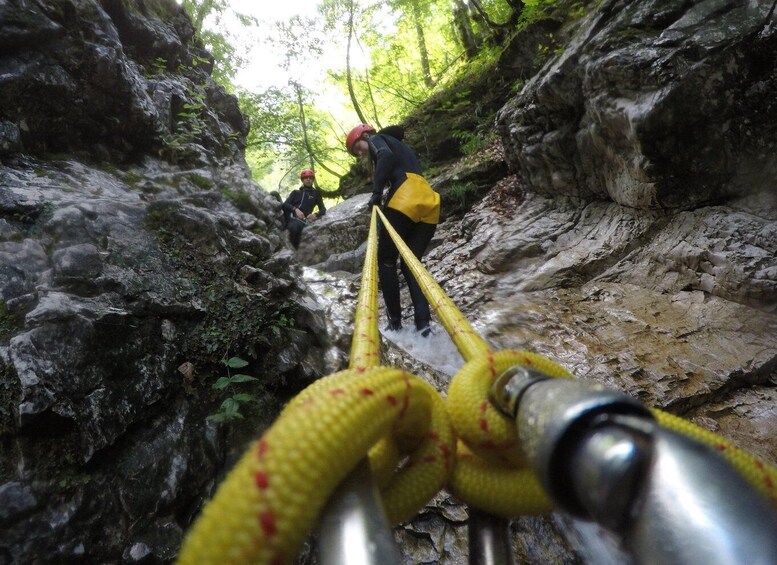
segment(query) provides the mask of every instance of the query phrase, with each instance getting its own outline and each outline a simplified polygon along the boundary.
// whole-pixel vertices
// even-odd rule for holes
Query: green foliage
[[[502,53],[503,49],[501,46],[491,45],[484,45],[478,52],[477,56],[466,64],[458,68],[456,73],[451,76],[450,82],[466,82],[479,81],[490,72],[492,72]]]
[[[524,8],[521,13],[518,26],[520,30],[541,20],[552,17],[553,9],[558,5],[558,0],[526,0]]]
[[[452,0],[319,0],[318,17],[294,17],[263,34],[262,54],[278,54],[290,86],[279,85],[257,92],[238,91],[240,107],[251,123],[246,158],[258,183],[283,194],[296,187],[298,170],[312,166],[317,170],[317,183],[326,190],[333,190],[353,160],[343,150],[343,138],[350,127],[360,119],[353,106],[357,103],[365,119],[377,127],[405,121],[435,94],[453,86],[455,97],[441,97],[443,109],[457,119],[449,129],[468,130],[493,116],[479,113],[477,106],[485,94],[479,90],[484,81],[498,82],[499,76],[492,76],[508,39],[530,25],[543,19],[570,20],[584,15],[587,0],[526,0],[522,3],[504,0],[480,0],[485,18],[469,3],[467,17],[476,37],[477,55],[467,59],[454,24]],[[217,70],[231,80],[244,61],[240,58],[246,50],[234,50],[234,37],[225,24],[231,19],[249,28],[258,22],[233,16],[228,0],[183,0],[192,15],[200,38],[215,56]],[[535,64],[541,64],[561,48],[552,40],[535,49]],[[341,53],[339,63],[320,59],[321,51]],[[461,139],[464,152],[476,151],[479,144],[472,139]],[[329,68],[323,83],[316,82],[320,67]],[[459,115],[474,104],[469,120]],[[321,96],[325,91],[329,100],[323,104]],[[350,67],[346,73],[346,53]]]
[[[148,14],[156,16],[159,19],[163,21],[170,19],[178,9],[178,6],[175,0],[146,0],[140,5],[145,9]]]
[[[257,400],[255,396],[245,393],[234,393],[230,397],[225,399],[220,406],[219,411],[209,416],[208,419],[219,423],[224,423],[236,419],[242,419],[243,415],[240,412],[240,405]],[[223,358],[221,363],[227,368],[227,375],[219,378],[211,387],[216,390],[224,390],[231,389],[236,384],[257,381],[258,379],[249,375],[240,373],[231,374],[231,369],[242,369],[250,364],[239,357]]]
[[[192,56],[189,64],[180,64],[178,67],[178,71],[182,74],[187,75],[195,73],[200,67],[208,67],[211,63],[209,59],[205,57],[198,55]]]
[[[5,301],[0,301],[0,339],[4,340],[11,336],[19,326],[19,321],[13,316],[8,313]]]
[[[582,18],[586,13],[586,4],[582,1],[578,1],[573,4],[570,8],[568,15],[569,19],[576,20]]]
[[[258,93],[241,92],[239,100],[241,109],[249,118],[251,125],[247,140],[246,158],[251,166],[255,179],[284,193],[299,186],[298,173],[301,169],[310,167],[309,146],[317,158],[334,170],[334,174],[317,165],[317,183],[324,189],[331,190],[338,184],[340,175],[345,172],[342,162],[342,140],[329,115],[317,109],[309,98],[310,92],[300,84],[307,134],[303,128],[297,96],[292,87],[284,88],[273,87]]]
[[[488,136],[484,136],[465,130],[454,130],[451,135],[459,141],[461,150],[464,155],[470,155],[478,152],[487,147],[493,140],[493,134]]]
[[[212,75],[214,80],[223,86],[229,91],[233,90],[233,81],[238,71],[246,65],[246,59],[243,55],[244,51],[236,46],[236,40],[230,28],[236,25],[250,28],[256,26],[257,20],[233,9],[228,0],[182,0],[183,7],[189,14],[194,24],[197,40],[213,55],[215,63]]]
[[[459,207],[466,209],[477,196],[477,187],[470,183],[461,183],[457,182],[449,186],[445,191],[447,196]]]
[[[17,375],[12,364],[0,363],[0,438],[15,429],[15,422],[16,410],[21,394],[21,389]],[[4,303],[0,302],[3,308],[5,308]],[[3,337],[3,341],[8,338]]]
[[[161,74],[167,71],[168,62],[166,58],[160,57],[156,57],[152,63],[149,66],[146,76],[149,77]]]
[[[286,313],[280,313],[278,317],[275,320],[274,324],[270,328],[274,336],[279,339],[287,332],[285,331],[293,328],[294,324],[293,318],[292,318]]]
[[[191,155],[191,149],[188,145],[195,142],[200,138],[206,127],[204,120],[204,113],[206,109],[205,91],[203,86],[191,83],[187,93],[189,100],[182,105],[182,109],[177,115],[175,129],[171,132],[162,135],[163,150],[161,154],[173,162],[181,162]]]

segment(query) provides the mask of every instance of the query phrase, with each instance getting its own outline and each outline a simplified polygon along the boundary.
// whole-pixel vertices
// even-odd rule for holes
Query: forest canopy
[[[214,78],[237,97],[251,124],[246,154],[254,178],[265,190],[278,190],[283,196],[298,185],[298,171],[306,167],[316,171],[318,185],[334,198],[341,177],[347,174],[353,160],[344,149],[343,140],[351,126],[364,121],[378,128],[402,121],[436,93],[470,73],[483,73],[493,64],[506,42],[528,24],[550,16],[558,0],[319,0],[317,12],[275,22],[269,31],[256,17],[234,10],[228,0],[182,0],[192,18],[198,37],[215,58]],[[274,56],[286,82],[259,89],[242,87],[236,79],[240,70],[248,68],[251,58]],[[261,34],[258,44],[247,48],[238,38]],[[477,146],[475,132],[456,132],[473,146]],[[573,10],[583,11],[582,1],[572,5]]]

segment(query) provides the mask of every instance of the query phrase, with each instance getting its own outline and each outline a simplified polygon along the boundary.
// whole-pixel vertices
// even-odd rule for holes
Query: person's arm
[[[381,195],[389,179],[396,161],[396,157],[383,138],[379,135],[369,136],[368,142],[375,158],[375,172],[373,178],[373,195]]]
[[[283,203],[282,206],[283,211],[291,214],[296,207],[293,202],[297,191],[295,190],[291,192]]]
[[[324,204],[322,195],[320,190],[317,190],[317,204],[318,208],[317,217],[323,217],[326,213],[326,208]]]
[[[297,206],[299,203],[297,196],[298,196],[299,190],[293,190],[289,195],[286,200],[282,205],[284,212],[286,212],[290,215],[292,214],[296,217],[300,219],[304,219],[304,214]]]

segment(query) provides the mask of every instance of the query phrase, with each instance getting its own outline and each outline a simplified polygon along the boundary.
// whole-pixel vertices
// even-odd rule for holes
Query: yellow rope
[[[514,422],[497,411],[487,400],[488,389],[502,372],[515,365],[530,366],[553,377],[572,378],[563,367],[539,355],[524,351],[492,351],[400,239],[378,209],[373,207],[367,253],[355,318],[349,369],[316,381],[292,400],[269,430],[254,443],[226,479],[187,535],[178,558],[178,563],[256,563],[274,565],[293,562],[304,538],[312,530],[329,495],[369,451],[370,462],[392,524],[411,518],[435,493],[445,486],[467,504],[504,517],[549,512],[552,506],[536,479],[522,461]],[[376,213],[380,215],[386,229],[466,362],[450,384],[447,402],[426,382],[401,370],[379,367],[380,352],[377,310],[377,242]],[[777,504],[777,471],[723,439],[680,418],[653,409],[659,424],[717,449],[748,480]]]
[[[387,220],[381,211],[376,206],[375,208],[382,221],[383,228],[387,230],[398,249],[403,260],[410,270],[433,308],[443,326],[457,347],[463,358],[467,360],[490,353],[490,349],[486,343],[474,330],[464,316],[436,282],[428,273]]]
[[[374,206],[371,217],[367,247],[361,282],[361,287],[356,306],[349,367],[353,368],[379,366],[380,362],[380,347],[378,323],[378,306],[377,259],[377,228],[376,215]]]

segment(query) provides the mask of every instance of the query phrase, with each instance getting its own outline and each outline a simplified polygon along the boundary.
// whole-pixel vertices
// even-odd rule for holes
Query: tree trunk
[[[314,169],[314,153],[309,140],[307,128],[306,119],[304,108],[304,104],[301,87],[298,83],[294,82],[293,87],[297,96],[299,115],[303,136],[303,143],[308,156],[311,169]]]
[[[349,7],[348,38],[347,42],[346,65],[346,72],[347,84],[350,98],[355,111],[361,123],[368,123],[358,102],[353,85],[352,74],[350,63],[350,56],[352,40],[354,29],[353,23],[354,17],[354,2],[351,0]]]
[[[372,125],[378,129],[382,128],[378,115],[377,106],[373,95],[373,91],[371,85],[369,72],[365,72],[365,80],[369,95],[374,119],[374,123]]]
[[[508,5],[511,7],[511,13],[508,20],[507,24],[510,29],[515,28],[525,7],[525,4],[523,0],[507,0]]]
[[[310,169],[315,170],[315,165],[318,164],[323,169],[339,178],[342,176],[325,165],[321,160],[317,158],[309,138],[301,86],[296,81],[293,85],[297,98],[300,119],[303,135],[303,142],[308,158]],[[320,189],[316,178],[314,176],[314,183],[316,187]]]
[[[485,10],[479,0],[467,0],[470,8],[470,12],[473,19],[481,23],[484,28],[488,30],[487,41],[492,44],[499,44],[503,39],[504,25],[501,26],[492,20],[490,18]]]
[[[462,0],[453,0],[453,24],[463,48],[467,59],[473,59],[477,54],[477,43],[468,14],[467,7],[463,4]]]
[[[202,31],[202,27],[204,20],[211,12],[214,6],[214,0],[205,0],[198,4],[194,2],[187,2],[185,7],[189,8],[193,25],[197,35],[200,35]]]
[[[415,24],[418,45],[422,69],[424,83],[427,88],[432,88],[434,85],[431,74],[428,51],[425,41],[422,18],[417,2],[412,2],[413,19]]]
[[[479,0],[468,0],[473,16],[480,20],[484,25],[486,27],[493,32],[496,32],[500,25],[491,20]]]

